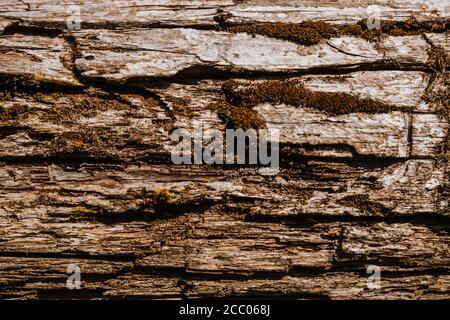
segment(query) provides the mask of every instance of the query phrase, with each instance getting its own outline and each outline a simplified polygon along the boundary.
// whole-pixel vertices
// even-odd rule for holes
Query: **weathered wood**
[[[449,88],[449,3],[439,0],[284,1],[248,0],[165,1],[157,0],[116,1],[90,0],[4,0],[0,4],[0,299],[121,299],[128,298],[171,299],[212,297],[322,299],[448,299],[450,295],[450,241]],[[170,136],[175,129],[193,129],[194,120],[206,129],[247,128],[280,128],[280,155],[280,169],[269,176],[262,165],[175,165],[170,158],[175,143]],[[380,5],[383,31],[366,31],[363,19],[371,18],[370,5]],[[81,290],[67,289],[68,266],[80,267]],[[367,266],[380,267],[382,288],[372,290],[368,284]],[[72,30],[67,23],[80,22],[81,30]]]
[[[331,39],[311,47],[307,47],[284,40],[243,33],[234,34],[209,30],[179,29],[162,29],[118,31],[104,30],[88,30],[75,33],[80,55],[74,62],[82,77],[90,79],[103,79],[111,81],[123,81],[134,78],[157,77],[172,77],[189,68],[215,68],[228,71],[289,72],[319,68],[344,68],[355,67],[363,64],[380,63],[386,60],[393,60],[398,63],[423,64],[427,62],[429,45],[422,36],[388,37],[376,44],[360,38],[346,36]]]
[[[87,93],[77,94],[17,94],[12,98],[7,96],[1,103],[5,111],[3,128],[10,128],[3,132],[0,146],[2,157],[50,157],[67,154],[85,154],[95,157],[103,157],[120,158],[140,156],[141,158],[152,154],[163,154],[167,156],[170,152],[165,150],[164,145],[170,138],[167,131],[173,127],[171,118],[159,104],[152,98],[134,94],[124,94],[115,98],[109,94],[102,96],[101,92],[91,94]]]
[[[298,169],[282,169],[276,178],[261,176],[256,168],[223,171],[206,167],[193,168],[163,165],[128,165],[122,166],[88,165],[75,168],[54,165],[28,166],[5,165],[1,171],[3,192],[0,196],[5,210],[17,215],[34,216],[36,212],[74,217],[83,212],[93,218],[111,217],[124,218],[135,213],[158,217],[159,209],[154,207],[153,198],[154,190],[166,189],[171,193],[167,210],[177,214],[194,211],[196,207],[208,207],[216,203],[223,203],[232,210],[246,208],[255,215],[285,215],[388,216],[441,213],[448,216],[447,203],[440,201],[440,193],[446,179],[443,166],[432,160],[411,160],[390,165],[359,162],[347,164],[309,161]],[[348,199],[365,195],[368,199],[353,202]],[[233,204],[232,199],[238,200],[238,204]]]
[[[311,20],[321,20],[333,23],[354,23],[362,19],[367,19],[375,13],[367,8],[376,4],[380,9],[379,17],[383,19],[402,21],[412,17],[420,21],[448,17],[449,7],[447,3],[438,0],[404,1],[382,0],[365,0],[355,1],[347,0],[336,2],[311,0],[305,1],[287,1],[283,0],[271,1],[235,1],[229,0],[185,1],[136,0],[132,1],[118,0],[113,1],[97,0],[88,1],[80,0],[62,0],[54,1],[50,4],[44,0],[10,0],[0,3],[0,18],[16,21],[20,20],[23,24],[42,27],[67,28],[67,21],[73,21],[78,12],[70,6],[79,6],[79,19],[82,28],[102,27],[109,26],[120,27],[162,25],[180,26],[205,25],[215,25],[214,17],[219,14],[226,15],[231,22],[294,22],[294,23]]]
[[[367,290],[367,278],[356,274],[346,273],[329,273],[318,277],[308,278],[287,276],[283,278],[269,281],[254,279],[242,282],[231,280],[205,281],[189,281],[187,293],[188,297],[202,297],[206,296],[213,297],[244,297],[248,296],[265,297],[279,297],[299,299],[421,299],[445,299],[449,285],[449,277],[445,275],[434,276],[430,275],[390,277],[383,280],[382,290]]]
[[[353,72],[342,75],[327,75],[321,76],[313,75],[311,76],[307,75],[297,78],[306,88],[314,91],[335,93],[340,92],[351,94],[356,94],[363,97],[376,99],[385,103],[397,106],[412,107],[415,112],[431,113],[435,112],[434,105],[425,101],[423,97],[429,84],[430,78],[429,74],[423,72],[411,71],[363,71],[361,72]]]
[[[355,1],[347,0],[335,2],[323,1],[312,1],[314,0],[296,2],[283,0],[271,1],[266,1],[250,0],[236,6],[225,8],[225,13],[231,14],[229,20],[233,22],[272,22],[276,21],[285,22],[295,22],[311,20],[322,20],[334,23],[353,23],[365,19],[370,18],[374,13],[367,9],[371,6],[380,6],[379,18],[385,19],[401,21],[413,16],[419,20],[425,20],[448,16],[448,4],[436,1],[393,1],[387,0],[373,1],[369,0]]]
[[[69,47],[65,41],[61,38],[55,38],[35,36],[17,35],[0,36],[0,76],[5,77],[12,78],[12,80],[21,79],[32,81],[37,84],[42,83],[47,83],[60,84],[74,86],[80,85],[68,67],[71,61],[71,55]]]
[[[5,19],[1,17],[0,18],[0,36],[3,33],[4,29],[14,24],[16,22],[14,21],[9,19]]]
[[[0,157],[51,157],[57,155],[82,155],[99,158],[146,159],[150,156],[167,158],[175,144],[171,139],[170,133],[177,128],[193,129],[193,120],[200,121],[205,128],[216,128],[224,132],[224,125],[210,105],[221,99],[221,81],[204,81],[196,85],[171,84],[168,88],[154,90],[161,102],[152,98],[150,90],[139,94],[112,94],[96,90],[70,94],[28,94],[17,92],[14,97],[5,95],[0,104],[5,115],[0,119],[2,127],[6,129],[1,136]],[[410,114],[403,111],[376,114],[356,113],[332,116],[318,110],[281,105],[261,104],[254,108],[265,121],[267,127],[280,129],[280,143],[293,145],[293,150],[297,155],[342,157],[367,156],[406,158],[411,156],[420,157],[431,157],[441,152],[441,148],[447,137],[448,121],[433,114]],[[308,76],[297,79],[308,89],[319,92],[344,92],[378,100],[399,107],[407,107],[422,112],[433,112],[435,105],[422,99],[429,82],[428,76],[420,72],[381,72],[358,72],[342,76]],[[379,79],[385,79],[386,87],[379,87]]]
[[[423,156],[429,154],[436,154],[441,153],[448,139],[448,135],[449,125],[448,120],[436,115],[419,114],[417,115],[413,115],[412,120],[412,154],[414,156]]]
[[[425,34],[426,36],[431,42],[435,47],[440,47],[444,49],[447,54],[448,58],[450,54],[450,32],[445,32],[447,33],[440,33],[442,34],[434,33],[427,33]]]

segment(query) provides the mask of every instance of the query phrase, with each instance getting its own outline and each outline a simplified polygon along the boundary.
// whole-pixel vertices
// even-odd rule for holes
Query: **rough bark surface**
[[[445,1],[366,1],[252,1],[66,0],[4,0],[0,5],[0,299],[85,299],[239,297],[306,299],[450,299],[449,118],[449,4]],[[223,131],[233,125],[233,115],[241,121],[280,130],[279,138],[270,142],[280,144],[280,171],[272,176],[260,165],[174,165],[171,160],[173,130],[192,129],[194,119],[205,128]],[[227,31],[219,23],[243,26],[324,21],[335,26],[350,26],[370,17],[367,6],[380,5],[380,17],[393,23],[444,24],[438,31],[419,28],[410,33],[384,34],[373,39],[356,35],[336,35],[308,45],[266,35]],[[81,272],[81,290],[69,290],[66,285],[68,265],[77,265]],[[381,289],[368,288],[367,267],[375,264],[381,270]],[[270,87],[295,83],[291,93],[273,98],[266,94]],[[70,5],[78,5],[81,30],[67,30],[78,10]],[[243,107],[241,91],[257,102]],[[361,109],[345,109],[350,100]],[[328,111],[318,103],[331,101]],[[244,115],[233,113],[246,107]]]

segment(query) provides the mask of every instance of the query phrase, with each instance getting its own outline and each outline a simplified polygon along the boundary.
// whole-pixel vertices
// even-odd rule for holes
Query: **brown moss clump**
[[[345,35],[359,37],[372,42],[380,40],[383,34],[382,30],[378,29],[371,30],[367,28],[367,23],[365,22],[359,22],[358,24],[354,25],[346,25],[338,27],[339,29],[338,35]]]
[[[345,206],[352,207],[356,208],[364,212],[366,212],[372,215],[380,215],[384,214],[389,213],[389,209],[378,203],[369,200],[369,196],[365,194],[355,195],[347,196],[340,200],[339,203]]]
[[[162,188],[157,188],[153,190],[153,197],[154,203],[158,206],[164,205],[169,203],[173,196],[172,195],[168,189]]]
[[[403,21],[389,21],[385,20],[381,21],[381,29],[382,33],[395,36],[419,35],[425,32],[445,32],[449,27],[450,23],[450,19],[437,19],[433,21],[427,21],[421,22],[413,18]],[[363,25],[361,24],[367,25],[367,21],[366,19],[359,22],[358,24]]]
[[[48,112],[44,119],[58,123],[73,122],[82,117],[94,117],[99,112],[110,110],[124,110],[129,109],[129,106],[114,99],[107,99],[87,94],[70,94],[70,95],[59,93],[53,93],[48,95],[37,93],[34,97],[39,101],[52,103],[52,107]]]
[[[85,129],[80,132],[67,132],[62,134],[51,141],[49,148],[49,154],[53,156],[56,155],[61,154],[84,153],[92,156],[103,155],[105,150],[110,151],[114,148],[115,143],[105,131],[101,129]]]
[[[297,107],[301,107],[317,109],[329,114],[334,115],[346,114],[358,112],[373,113],[380,113],[394,111],[409,111],[404,107],[398,107],[387,104],[368,98],[362,98],[358,96],[340,92],[334,93],[312,91],[303,87],[298,81],[292,80],[279,80],[265,81],[260,83],[243,86],[233,80],[231,80],[224,83],[222,89],[226,99],[230,103],[237,106],[250,107],[263,103],[278,104],[287,104]]]
[[[235,106],[231,105],[225,101],[221,101],[214,104],[209,108],[217,112],[218,116],[228,127],[236,129],[242,129],[245,131],[249,129],[259,129],[265,127],[265,122],[261,118],[257,112],[247,107],[243,106]]]
[[[221,30],[236,33],[242,32],[254,35],[258,34],[270,37],[292,41],[304,45],[313,45],[318,44],[321,40],[346,35],[350,35],[360,37],[370,41],[376,41],[385,35],[399,36],[414,35],[419,35],[425,32],[443,32],[448,30],[450,19],[443,19],[432,22],[419,22],[413,18],[405,21],[388,21],[384,20],[380,22],[380,29],[369,30],[367,26],[367,19],[362,20],[354,25],[335,26],[322,21],[307,21],[299,24],[293,23],[272,23],[233,25],[226,22],[226,17],[216,18]]]
[[[28,109],[26,105],[19,103],[14,100],[15,93],[9,90],[2,90],[0,93],[0,102],[6,102],[1,104],[0,105],[0,122],[14,121],[22,119],[23,117],[27,115],[27,111]]]
[[[450,120],[450,72],[438,72],[432,75],[430,84],[422,97],[423,100],[434,107],[437,115],[444,119]]]
[[[72,210],[70,211],[84,214],[88,214],[95,213],[95,210],[90,209],[84,206],[77,206],[70,209]]]
[[[10,91],[2,90],[4,91],[0,91],[0,102],[9,101],[13,100],[13,95]]]

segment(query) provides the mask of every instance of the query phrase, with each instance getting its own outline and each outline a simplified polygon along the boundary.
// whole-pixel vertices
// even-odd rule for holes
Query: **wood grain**
[[[259,35],[252,35],[244,33],[233,34],[215,31],[188,29],[155,29],[153,34],[146,30],[114,31],[106,30],[84,31],[76,33],[80,57],[74,63],[83,77],[113,81],[123,81],[134,78],[145,77],[172,77],[189,68],[215,68],[221,70],[240,72],[290,72],[320,68],[346,68],[373,63],[381,63],[386,60],[392,60],[398,63],[413,64],[423,64],[427,62],[429,45],[421,36],[389,37],[376,45],[360,38],[352,37],[344,37],[334,38],[311,47],[307,47],[284,40],[275,39]]]
[[[308,299],[450,299],[450,260],[449,71],[449,4],[444,1],[343,0],[337,1],[234,1],[228,0],[182,1],[140,0],[133,1],[73,0],[8,0],[0,2],[0,299],[137,299],[260,298]],[[263,165],[176,165],[171,161],[172,133],[178,129],[192,130],[194,121],[200,122],[204,129],[216,129],[223,133],[235,123],[223,114],[280,130],[280,137],[269,142],[280,144],[280,167],[278,173],[268,176]],[[381,6],[380,18],[389,21],[442,26],[438,30],[424,27],[409,33],[398,29],[375,38],[337,34],[309,46],[265,35],[233,32],[223,25],[248,26],[275,23],[323,22],[348,27],[371,16],[367,9],[371,5]],[[68,266],[77,265],[81,272],[81,290],[67,289]],[[381,269],[381,289],[372,289],[367,285],[369,265]],[[333,107],[356,102],[357,108],[342,108],[342,112],[331,112],[317,102]],[[79,19],[81,30],[69,30],[67,23]],[[284,94],[269,92],[275,83]],[[79,5],[80,15],[75,17],[72,5]],[[309,103],[297,96],[299,92],[310,97]],[[247,104],[238,101],[244,91]],[[371,110],[365,103],[380,107]]]
[[[66,28],[67,20],[76,13],[70,6],[74,5],[80,7],[80,19],[83,28],[111,26],[127,27],[134,26],[142,27],[155,25],[174,26],[196,26],[215,25],[214,17],[220,14],[227,15],[231,21],[240,23],[275,22],[299,22],[311,20],[322,20],[334,23],[352,23],[369,18],[372,13],[366,8],[375,5],[380,7],[380,17],[384,19],[401,21],[406,20],[412,16],[421,21],[449,17],[449,7],[447,3],[436,0],[404,1],[382,0],[361,0],[356,2],[349,0],[342,0],[338,2],[305,0],[296,2],[283,0],[269,1],[251,0],[239,1],[223,0],[189,1],[177,0],[168,2],[159,0],[116,0],[112,2],[103,0],[60,0],[54,1],[50,4],[44,0],[7,0],[0,5],[0,17],[12,21],[20,21],[25,24],[33,26],[44,26],[58,28]]]

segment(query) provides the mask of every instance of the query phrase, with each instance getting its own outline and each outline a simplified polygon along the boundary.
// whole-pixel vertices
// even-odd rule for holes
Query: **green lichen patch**
[[[372,215],[383,215],[389,213],[390,209],[387,208],[381,204],[373,201],[369,200],[369,196],[365,194],[361,194],[357,195],[346,196],[339,201],[340,204],[348,207],[352,207],[356,208],[365,213],[368,213]]]
[[[240,106],[249,108],[262,103],[279,104],[286,104],[297,107],[317,109],[329,114],[334,115],[346,114],[358,112],[362,112],[374,114],[395,111],[410,111],[409,108],[393,106],[373,99],[359,97],[359,96],[341,92],[332,93],[324,92],[317,92],[304,88],[300,82],[295,80],[273,80],[247,85],[243,85],[233,80],[229,80],[224,83],[222,87],[223,92],[228,103],[236,106]]]
[[[142,206],[140,208],[140,212],[162,212],[166,211],[175,207],[177,203],[174,199],[173,195],[168,189],[164,188],[156,188],[152,190],[147,190],[145,187],[141,192],[141,196],[143,200]]]
[[[85,206],[78,206],[71,208],[71,211],[76,213],[85,214],[90,214],[95,213],[95,210],[89,208]]]
[[[220,101],[210,106],[211,109],[217,112],[219,118],[229,127],[235,129],[242,129],[245,131],[249,129],[259,129],[265,127],[265,122],[260,116],[257,112],[245,106],[234,106],[230,104],[225,101]]]

